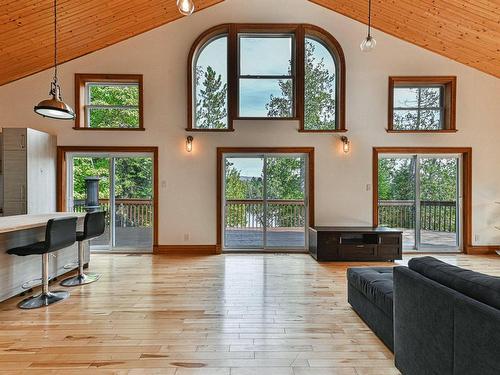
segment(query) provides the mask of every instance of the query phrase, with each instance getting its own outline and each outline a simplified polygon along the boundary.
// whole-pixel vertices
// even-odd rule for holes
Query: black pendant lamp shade
[[[60,87],[58,82],[57,71],[57,0],[54,0],[54,75],[49,94],[51,98],[43,100],[34,107],[34,112],[42,116],[57,119],[73,120],[75,116],[73,109],[62,100]]]

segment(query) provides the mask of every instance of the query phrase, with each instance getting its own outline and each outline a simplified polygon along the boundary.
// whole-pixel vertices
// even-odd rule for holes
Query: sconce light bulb
[[[349,153],[350,149],[350,143],[349,139],[345,136],[341,136],[342,146],[344,153]]]
[[[188,136],[186,140],[186,150],[187,152],[191,152],[193,149],[193,138],[192,136]]]

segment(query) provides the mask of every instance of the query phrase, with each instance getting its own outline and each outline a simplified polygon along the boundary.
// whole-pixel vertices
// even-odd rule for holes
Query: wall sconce
[[[342,136],[340,139],[342,143],[342,148],[344,152],[346,154],[350,152],[350,141],[347,136]]]
[[[191,152],[193,149],[193,139],[195,139],[191,136],[188,136],[186,139],[186,150],[187,152]]]

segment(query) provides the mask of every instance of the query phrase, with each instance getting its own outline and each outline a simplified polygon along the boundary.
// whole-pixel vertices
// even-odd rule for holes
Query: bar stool
[[[83,269],[84,263],[84,252],[83,241],[98,237],[104,233],[105,229],[105,221],[106,211],[87,212],[84,221],[84,228],[83,232],[76,232],[76,239],[78,242],[78,275],[66,279],[61,282],[61,285],[68,287],[88,284],[98,280],[101,276],[99,274],[89,273],[85,274]]]
[[[47,222],[45,240],[40,242],[35,243],[20,247],[9,249],[6,253],[19,256],[38,255],[42,255],[42,290],[41,294],[27,298],[19,303],[18,307],[24,309],[34,309],[49,305],[65,299],[69,297],[69,293],[65,291],[50,291],[48,286],[49,282],[49,254],[58,250],[65,248],[74,244],[76,240],[76,227],[77,217],[66,217],[64,218],[57,218],[51,219]]]

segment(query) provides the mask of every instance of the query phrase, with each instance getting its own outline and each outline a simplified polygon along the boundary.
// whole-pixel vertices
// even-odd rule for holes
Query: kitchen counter
[[[41,227],[45,227],[48,220],[52,218],[65,217],[69,217],[71,216],[81,218],[85,217],[85,213],[59,212],[57,213],[40,214],[22,215],[17,215],[4,217],[0,217],[0,234],[5,233],[34,228]]]
[[[41,256],[37,255],[25,256],[24,257],[7,254],[7,250],[15,247],[22,246],[44,240],[45,236],[46,223],[49,219],[59,217],[78,217],[77,229],[82,231],[85,213],[61,212],[59,213],[35,214],[0,217],[0,301],[10,298],[24,291],[22,285],[28,281],[40,278],[41,276],[42,265]],[[55,258],[50,257],[49,274],[52,277],[59,276],[70,271],[72,269],[64,269],[65,265],[77,262],[77,242],[71,246],[54,252]],[[89,252],[88,245],[85,243],[85,262],[89,263]],[[39,285],[39,282],[34,284],[34,286]],[[76,265],[71,268],[76,268]]]

